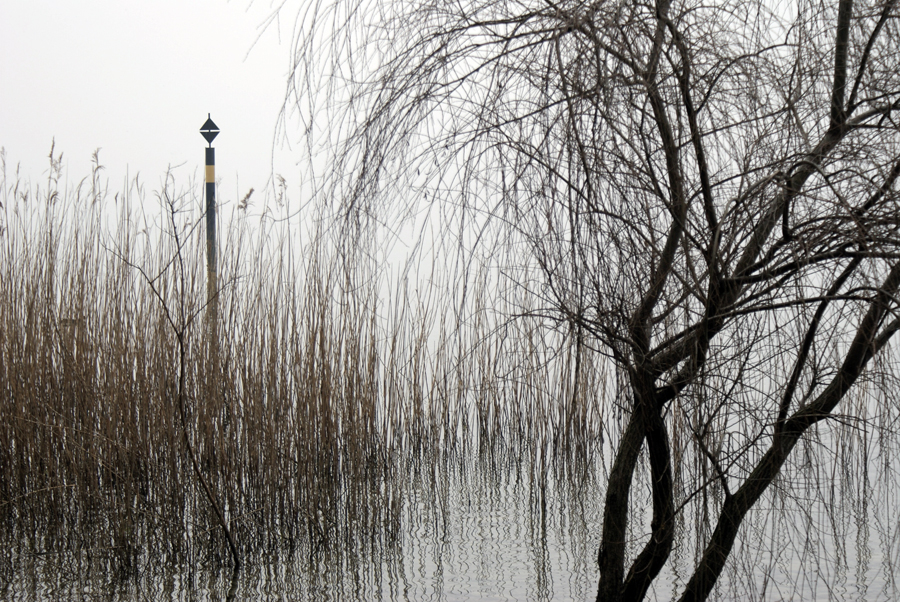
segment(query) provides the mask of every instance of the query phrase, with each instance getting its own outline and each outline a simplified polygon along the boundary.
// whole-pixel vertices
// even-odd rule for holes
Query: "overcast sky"
[[[127,168],[132,176],[139,171],[143,181],[155,189],[170,164],[180,180],[202,175],[204,141],[199,131],[209,112],[221,131],[215,142],[219,197],[233,199],[251,187],[262,190],[272,169],[272,151],[277,119],[283,102],[290,59],[293,14],[286,14],[260,35],[260,29],[279,2],[262,0],[0,0],[0,145],[6,150],[8,179],[18,163],[25,177],[34,181],[46,174],[51,141],[55,138],[57,151],[62,151],[69,183],[89,174],[92,152],[98,148],[111,189],[119,189]],[[298,184],[289,150],[278,150],[275,167],[293,188]]]

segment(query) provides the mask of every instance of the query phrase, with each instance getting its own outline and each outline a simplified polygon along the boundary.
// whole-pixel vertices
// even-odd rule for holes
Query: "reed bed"
[[[507,318],[522,311],[496,295],[487,269],[473,280],[482,284],[465,293],[436,266],[428,289],[408,284],[402,273],[366,252],[348,251],[322,210],[302,221],[273,221],[243,203],[223,203],[217,356],[211,356],[205,320],[205,246],[198,183],[179,184],[171,175],[154,191],[134,179],[115,192],[101,182],[102,165],[75,186],[60,184],[60,160],[52,154],[47,182],[28,184],[3,172],[0,248],[0,456],[0,516],[3,542],[32,554],[95,554],[126,574],[148,564],[228,564],[228,549],[214,510],[190,464],[192,452],[243,558],[302,551],[315,555],[331,550],[385,550],[400,536],[403,492],[418,478],[475,453],[487,467],[515,451],[525,480],[540,485],[548,474],[577,475],[603,442],[603,403],[608,377],[604,368],[534,320]]]
[[[514,491],[536,550],[546,543],[547,522],[578,527],[572,544],[587,592],[590,588],[608,451],[616,446],[626,404],[614,370],[585,348],[577,333],[553,330],[527,295],[505,287],[489,260],[461,271],[453,259],[437,254],[431,267],[388,261],[377,237],[350,237],[324,205],[292,219],[271,220],[272,209],[222,198],[217,355],[211,355],[206,317],[205,242],[199,184],[167,176],[155,191],[133,178],[114,191],[101,181],[102,165],[74,186],[61,185],[61,161],[52,154],[47,180],[35,185],[8,177],[4,158],[0,200],[0,453],[0,598],[15,579],[63,590],[93,574],[129,599],[132,587],[183,589],[201,568],[214,569],[231,564],[222,518],[246,566],[244,585],[298,578],[306,592],[297,599],[317,599],[316,591],[349,589],[347,596],[371,600],[384,571],[402,570],[411,547],[437,554],[439,546],[408,538],[415,530],[430,534],[476,500],[497,501],[500,491]],[[802,443],[789,471],[757,509],[719,593],[726,598],[760,597],[768,584],[754,572],[767,561],[788,567],[818,557],[820,574],[844,574],[854,563],[860,583],[881,562],[891,588],[896,561],[896,425],[878,423],[871,433],[848,422],[821,429]],[[690,465],[690,437],[679,437],[678,413],[671,414],[674,467],[680,490],[679,547],[671,563],[674,584],[693,566],[710,529],[707,498],[691,492],[704,467]],[[878,390],[861,389],[847,410],[869,422],[884,420]],[[639,469],[630,495],[637,513],[649,488],[649,472]],[[634,554],[645,535],[637,520],[629,544]],[[842,542],[856,537],[856,551]],[[791,541],[774,540],[776,529]]]

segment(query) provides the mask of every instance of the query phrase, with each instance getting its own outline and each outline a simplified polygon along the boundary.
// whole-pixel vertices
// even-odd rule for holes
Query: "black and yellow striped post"
[[[207,283],[208,301],[207,310],[208,328],[211,358],[217,358],[218,354],[217,335],[217,324],[218,320],[217,301],[218,292],[217,277],[216,220],[215,187],[215,149],[211,146],[212,142],[219,133],[219,129],[208,114],[208,118],[199,131],[210,145],[205,150],[205,183],[206,205],[207,257]]]

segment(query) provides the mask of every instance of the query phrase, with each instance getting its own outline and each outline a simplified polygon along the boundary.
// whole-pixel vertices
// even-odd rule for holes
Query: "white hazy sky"
[[[281,1],[223,0],[0,0],[0,144],[6,151],[8,179],[19,165],[25,178],[37,183],[47,172],[48,154],[54,137],[57,151],[62,151],[67,181],[71,184],[90,174],[91,154],[98,147],[110,189],[120,189],[126,173],[140,172],[142,182],[156,189],[168,166],[178,166],[175,177],[184,184],[191,175],[202,178],[205,142],[199,131],[209,112],[221,131],[215,142],[219,198],[234,198],[252,187],[261,192],[271,171],[277,118],[284,101],[294,14],[286,12],[264,32],[260,28]],[[275,172],[283,175],[292,189],[300,185],[291,152],[279,142],[276,146]]]

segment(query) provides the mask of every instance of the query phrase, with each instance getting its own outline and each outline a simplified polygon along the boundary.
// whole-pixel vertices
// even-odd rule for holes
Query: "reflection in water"
[[[591,474],[585,473],[579,482],[566,484],[567,477],[532,474],[516,456],[504,450],[478,457],[435,458],[433,463],[408,462],[402,476],[404,496],[396,518],[397,531],[350,532],[347,524],[324,531],[321,538],[291,553],[250,558],[238,581],[232,583],[230,571],[192,562],[166,563],[145,549],[127,571],[112,548],[48,553],[40,552],[49,542],[36,537],[32,551],[9,551],[3,599],[36,600],[78,596],[89,591],[90,597],[115,600],[158,599],[264,599],[274,596],[300,600],[541,600],[590,598],[595,586],[593,559],[599,533],[600,496]],[[370,517],[370,524],[389,523],[392,517]]]
[[[341,524],[323,514],[309,530],[317,536],[292,550],[281,548],[249,558],[236,581],[223,565],[188,553],[176,562],[141,546],[138,556],[126,561],[114,547],[60,548],[51,538],[32,533],[27,547],[6,546],[3,561],[1,598],[11,600],[87,599],[118,600],[216,600],[235,599],[456,601],[461,600],[592,600],[596,590],[595,552],[598,548],[602,505],[602,463],[537,466],[522,460],[530,455],[497,448],[490,453],[465,452],[396,462],[395,489],[402,496],[393,504],[372,504],[372,513]],[[835,463],[834,489],[778,487],[758,506],[713,596],[723,600],[762,599],[894,600],[900,593],[893,575],[898,553],[898,508],[895,487],[873,489],[867,470],[854,471]],[[677,594],[695,559],[689,547],[679,546],[650,596],[665,601]],[[693,516],[683,515],[679,541],[690,541]],[[647,491],[645,482],[636,483],[635,496]],[[350,487],[344,489],[348,497],[364,495]]]

